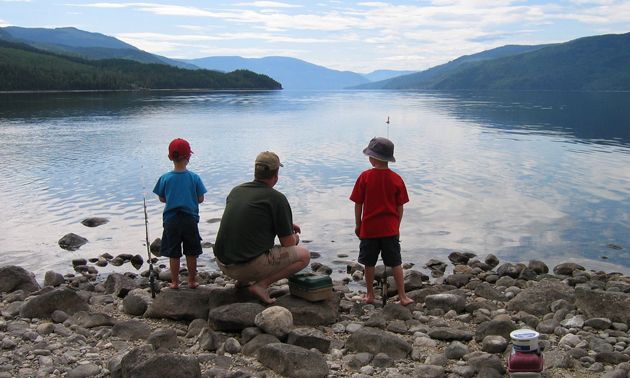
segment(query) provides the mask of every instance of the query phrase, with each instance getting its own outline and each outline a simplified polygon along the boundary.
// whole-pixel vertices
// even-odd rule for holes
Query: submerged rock
[[[64,236],[58,241],[58,245],[63,249],[70,251],[74,251],[78,249],[89,241],[85,238],[80,236],[73,233],[69,233]]]
[[[93,228],[107,223],[109,222],[106,218],[92,217],[94,218],[89,218],[85,219],[81,222],[84,226]]]

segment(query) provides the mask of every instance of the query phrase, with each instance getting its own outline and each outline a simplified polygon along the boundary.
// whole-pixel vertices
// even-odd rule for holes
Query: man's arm
[[[362,211],[363,205],[358,203],[355,203],[355,212],[354,210],[355,216],[355,233],[359,238],[361,225],[362,215]]]
[[[299,236],[296,232],[294,234],[280,238],[279,237],[280,243],[281,245],[285,247],[296,246],[299,242]]]
[[[166,199],[163,197],[159,197],[159,201],[163,203],[166,203]]]
[[[401,206],[397,206],[397,211],[399,215],[399,223],[401,223],[403,216],[404,208],[403,210],[403,205],[399,205]]]
[[[204,195],[202,195],[198,197],[198,203],[203,203],[204,199],[205,199]]]

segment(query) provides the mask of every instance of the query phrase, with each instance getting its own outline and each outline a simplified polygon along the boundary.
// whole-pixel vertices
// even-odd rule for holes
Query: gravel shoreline
[[[478,377],[509,377],[504,365],[511,350],[510,338],[496,336],[503,331],[492,332],[511,323],[514,329],[527,328],[538,330],[545,360],[544,378],[565,378],[626,377],[630,367],[630,336],[627,323],[615,318],[594,317],[590,308],[579,300],[582,292],[614,296],[630,303],[630,278],[617,274],[589,271],[575,264],[563,264],[554,268],[554,273],[528,274],[543,263],[507,264],[485,270],[479,267],[488,263],[470,259],[463,264],[453,255],[454,273],[429,283],[426,276],[413,270],[406,270],[406,279],[418,278],[423,282],[408,294],[417,302],[405,307],[395,304],[397,297],[390,297],[386,308],[377,301],[371,305],[363,303],[361,294],[348,288],[351,275],[342,282],[335,282],[335,296],[339,297],[338,313],[335,322],[313,326],[293,325],[293,330],[305,328],[318,331],[331,342],[327,351],[318,353],[327,366],[326,377],[436,377],[463,378]],[[242,354],[248,338],[241,332],[215,331],[219,345],[213,350],[204,349],[200,336],[191,331],[192,320],[157,319],[130,315],[122,297],[110,292],[104,281],[92,282],[84,276],[67,277],[53,289],[50,285],[39,292],[5,289],[0,306],[0,378],[17,377],[108,377],[121,376],[114,362],[134,349],[151,343],[147,338],[131,340],[115,336],[111,326],[86,326],[61,310],[49,318],[27,318],[19,315],[28,301],[45,291],[70,289],[89,304],[88,314],[106,316],[120,323],[135,321],[148,325],[151,335],[167,330],[175,330],[175,346],[161,349],[161,353],[196,357],[202,377],[281,377],[272,367],[261,363],[256,355]],[[349,347],[349,339],[359,334],[362,329],[377,329],[408,344],[410,352],[403,358],[389,358],[386,353],[367,353]],[[552,300],[547,314],[537,315],[510,308],[524,293],[537,291],[552,292],[557,287],[569,294],[569,300]],[[217,271],[199,273],[202,287],[234,290],[231,280]],[[151,307],[154,303],[146,286],[146,278],[129,274],[140,284],[126,295],[141,298]],[[272,292],[279,296],[288,294],[287,279],[277,283]],[[502,362],[503,370],[491,367],[497,360]],[[616,310],[625,313],[626,307],[617,303]],[[179,294],[197,291],[181,287]],[[449,301],[463,299],[465,307]],[[353,265],[347,268],[356,275],[357,267]],[[320,265],[315,265],[313,270],[326,270]],[[577,299],[571,304],[570,295]],[[453,354],[456,349],[464,354]],[[159,281],[165,287],[168,281]],[[164,296],[168,289],[157,295]],[[163,271],[160,278],[167,276]]]

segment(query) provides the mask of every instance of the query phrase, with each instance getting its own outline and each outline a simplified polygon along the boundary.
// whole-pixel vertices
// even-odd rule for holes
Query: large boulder
[[[510,333],[513,331],[517,330],[518,328],[515,323],[509,320],[491,320],[483,323],[478,326],[475,331],[475,341],[480,344],[486,337],[492,335],[501,336],[507,340],[511,340]]]
[[[609,319],[613,322],[622,323],[630,323],[630,294],[619,292],[611,292],[599,290],[595,291],[588,289],[579,287],[575,290],[576,298],[576,306],[584,312],[587,318],[605,318]]]
[[[209,307],[212,309],[231,304],[248,302],[255,303],[261,303],[258,297],[251,293],[247,287],[238,288],[236,287],[211,287],[209,295]]]
[[[458,295],[453,294],[449,293],[443,293],[439,294],[429,295],[425,297],[425,305],[428,310],[438,309],[442,309],[445,313],[451,310],[461,313],[464,309],[466,304],[466,299]]]
[[[201,378],[201,368],[197,357],[166,353],[156,353],[151,345],[145,345],[132,350],[121,359],[119,366],[114,366],[110,363],[111,375],[126,378],[143,378],[147,377],[156,378]]]
[[[168,318],[176,320],[181,320],[208,319],[210,290],[200,286],[195,289],[164,290],[157,296],[144,314],[144,318]]]
[[[106,327],[115,325],[118,321],[117,319],[109,315],[102,313],[94,313],[86,311],[78,311],[71,316],[66,320],[69,324],[76,325],[85,328]]]
[[[147,339],[151,333],[151,329],[149,325],[145,323],[138,320],[132,320],[128,321],[119,322],[113,326],[112,331],[112,336],[114,336],[124,340],[130,340]]]
[[[328,366],[322,354],[300,347],[294,345],[278,343],[273,343],[261,347],[258,353],[258,361],[263,365],[273,370],[277,373],[283,376],[293,378],[322,378],[327,376],[329,372]]]
[[[131,278],[125,275],[118,273],[110,273],[104,283],[105,292],[109,294],[113,294],[118,297],[123,298],[131,291],[137,288],[138,284]]]
[[[255,325],[266,333],[273,335],[281,339],[285,338],[293,329],[293,320],[291,312],[286,308],[279,306],[272,306],[257,314],[254,319]]]
[[[543,280],[525,289],[508,302],[506,307],[508,311],[525,311],[533,315],[541,317],[551,312],[550,306],[554,302],[561,299],[565,300],[571,304],[575,304],[575,290],[567,284],[555,279],[543,279]]]
[[[353,333],[348,339],[345,346],[351,351],[358,353],[365,352],[375,355],[380,353],[384,353],[394,359],[403,359],[411,352],[412,348],[407,342],[391,333],[379,329],[366,327]]]
[[[211,328],[216,331],[234,331],[239,332],[246,328],[256,326],[255,322],[256,316],[265,310],[263,306],[257,303],[233,303],[215,308],[210,311],[208,317],[208,321]]]
[[[331,343],[331,339],[327,337],[322,331],[316,329],[306,328],[298,328],[290,332],[287,339],[288,344],[299,346],[311,350],[313,347],[323,353],[327,353]]]
[[[40,285],[36,281],[30,273],[23,268],[18,266],[6,266],[1,268],[0,269],[0,293],[8,293],[20,290],[30,293],[37,291],[41,289]]]
[[[87,302],[80,297],[76,292],[68,289],[56,289],[51,291],[30,297],[22,306],[20,310],[20,317],[25,318],[50,318],[51,314],[58,310],[62,311],[68,315],[72,315],[80,311],[89,311],[90,308]]]
[[[315,302],[311,302],[305,299],[290,295],[286,295],[279,298],[275,303],[275,305],[287,308],[293,314],[293,324],[296,326],[302,325],[309,326],[329,325],[335,323],[339,315],[339,306],[341,299],[339,295],[333,294],[330,298]]]

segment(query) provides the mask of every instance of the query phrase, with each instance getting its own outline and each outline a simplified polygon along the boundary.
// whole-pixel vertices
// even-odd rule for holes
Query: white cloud
[[[94,3],[90,4],[69,4],[67,5],[74,6],[85,7],[106,8],[125,8],[130,6],[129,4],[109,3]]]
[[[254,1],[256,2],[248,3],[238,3],[234,5],[239,6],[249,6],[267,8],[300,8],[304,6],[300,5],[295,5],[277,2],[269,1]]]

